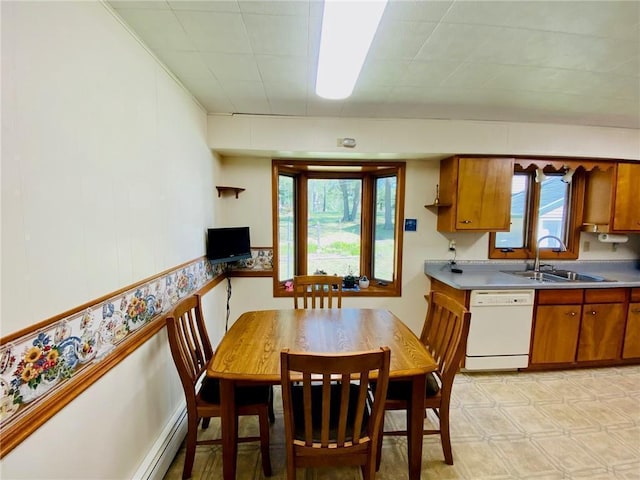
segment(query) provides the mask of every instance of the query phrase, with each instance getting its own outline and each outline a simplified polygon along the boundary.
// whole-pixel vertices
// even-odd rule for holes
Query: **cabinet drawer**
[[[631,290],[630,301],[633,302],[640,302],[640,288],[632,288]]]
[[[583,297],[584,289],[564,289],[562,290],[538,290],[537,293],[538,297],[537,302],[540,305],[554,305],[577,304],[583,304]]]
[[[584,303],[605,303],[624,302],[626,299],[626,295],[627,289],[623,288],[607,288],[605,289],[589,289],[585,290],[585,296]]]

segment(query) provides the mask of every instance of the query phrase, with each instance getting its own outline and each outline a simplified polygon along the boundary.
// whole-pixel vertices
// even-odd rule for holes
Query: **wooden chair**
[[[428,311],[421,335],[421,340],[438,364],[437,370],[427,377],[424,408],[425,416],[429,409],[433,410],[439,419],[439,429],[424,429],[423,434],[440,434],[445,461],[449,465],[453,464],[449,425],[449,407],[454,378],[458,370],[465,352],[471,314],[464,306],[440,292],[431,292],[428,298],[429,304]],[[389,381],[385,410],[406,410],[411,394],[411,381]],[[384,431],[382,435],[407,435],[406,429],[399,431]],[[379,468],[382,441],[378,443],[377,468]]]
[[[316,308],[316,303],[321,308],[328,308],[333,308],[333,298],[337,299],[337,308],[341,308],[342,302],[342,278],[336,276],[326,275],[300,275],[293,278],[294,308],[299,308],[299,300],[302,300],[303,308]]]
[[[286,440],[287,470],[287,480],[296,480],[296,467],[351,466],[360,466],[365,480],[375,478],[376,457],[384,412],[384,401],[388,380],[390,360],[390,349],[382,346],[379,350],[345,354],[323,354],[291,353],[286,349],[281,352],[281,380]],[[378,388],[373,397],[369,389],[369,380],[374,371],[377,375]]]
[[[194,460],[196,445],[222,444],[220,439],[197,441],[197,429],[201,418],[203,430],[208,428],[211,417],[221,417],[219,381],[204,376],[208,364],[214,353],[206,329],[202,313],[200,295],[194,295],[187,298],[177,305],[166,320],[168,336],[172,356],[182,384],[186,399],[188,430],[186,440],[186,453],[182,479],[186,479],[191,476]],[[238,416],[257,415],[259,420],[260,437],[241,437],[238,442],[260,441],[261,445],[262,466],[265,476],[271,476],[271,466],[269,452],[269,419],[273,420],[272,399],[272,387],[239,387],[236,391],[236,399]],[[199,380],[204,377],[202,387],[198,388]]]

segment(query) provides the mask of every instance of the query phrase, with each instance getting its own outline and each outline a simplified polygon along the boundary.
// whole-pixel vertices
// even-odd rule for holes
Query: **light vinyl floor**
[[[565,479],[615,479],[640,480],[640,365],[614,368],[584,369],[546,372],[494,373],[461,373],[456,376],[452,397],[451,414],[451,428],[454,466],[444,464],[439,436],[425,436],[423,451],[422,479],[454,479],[477,480],[526,479],[554,480]],[[376,476],[377,480],[407,480],[406,438],[385,436],[380,470]],[[275,407],[276,422],[271,429],[272,480],[286,479],[284,440],[281,399],[276,387]],[[197,447],[192,479],[220,479],[222,475],[221,447],[217,446]],[[263,479],[258,444],[240,444],[239,448],[237,479]],[[349,480],[361,478],[359,468],[331,468],[327,469],[297,469],[297,480]],[[184,457],[184,444],[165,475],[165,480],[181,480]],[[385,421],[388,428],[404,428],[404,412],[388,412]],[[257,432],[257,422],[250,417],[239,420],[241,432]],[[219,436],[219,419],[213,419],[208,430],[200,430],[200,436]],[[437,421],[431,412],[426,422]]]

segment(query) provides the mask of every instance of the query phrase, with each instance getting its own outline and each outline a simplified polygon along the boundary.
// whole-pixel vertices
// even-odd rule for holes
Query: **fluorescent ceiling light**
[[[321,41],[316,86],[316,93],[323,98],[332,99],[343,99],[351,95],[370,46],[387,3],[387,0],[325,0],[322,26]]]

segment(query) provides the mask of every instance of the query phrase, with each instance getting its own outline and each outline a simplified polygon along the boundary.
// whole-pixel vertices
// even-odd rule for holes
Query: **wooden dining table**
[[[390,379],[412,380],[412,395],[408,411],[408,467],[410,480],[419,479],[421,472],[425,389],[426,375],[436,369],[436,362],[413,332],[396,316],[384,309],[296,309],[253,311],[242,314],[225,335],[207,368],[207,376],[220,379],[221,395],[221,427],[223,458],[223,479],[228,480],[235,479],[236,471],[238,422],[235,405],[235,385],[276,385],[280,383],[280,351],[286,347],[293,352],[330,352],[341,353],[376,349],[386,345],[391,349]]]

